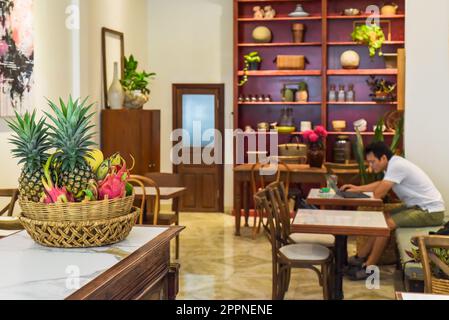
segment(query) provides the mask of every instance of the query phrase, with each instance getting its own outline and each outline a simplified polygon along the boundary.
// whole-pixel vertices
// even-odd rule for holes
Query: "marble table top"
[[[61,300],[66,298],[135,251],[167,230],[167,227],[134,227],[129,236],[122,242],[105,247],[82,249],[61,249],[44,247],[34,242],[25,231],[20,232],[4,239],[0,240],[0,300]]]

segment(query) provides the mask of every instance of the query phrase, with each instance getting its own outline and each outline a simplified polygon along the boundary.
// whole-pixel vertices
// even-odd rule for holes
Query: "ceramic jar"
[[[258,43],[270,43],[272,40],[272,33],[270,29],[264,26],[259,26],[255,28],[252,33],[253,40]]]
[[[359,68],[360,62],[360,56],[356,51],[352,50],[347,50],[342,54],[340,59],[341,65],[343,69],[355,69]]]
[[[311,145],[309,149],[308,150],[308,162],[311,168],[322,168],[322,166],[324,162],[324,150],[316,146]]]
[[[335,141],[333,150],[334,162],[337,163],[347,164],[351,160],[352,146],[351,142],[348,136],[340,135],[342,136],[338,136],[336,141]]]

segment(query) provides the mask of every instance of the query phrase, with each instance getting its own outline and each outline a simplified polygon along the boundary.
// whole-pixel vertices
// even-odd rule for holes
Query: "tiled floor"
[[[271,299],[271,249],[268,240],[261,234],[256,240],[252,240],[250,228],[244,228],[241,237],[234,236],[234,218],[228,215],[220,214],[196,213],[182,213],[180,218],[181,224],[187,228],[181,233],[180,276],[180,292],[177,299],[204,299],[208,300],[223,299],[227,300],[246,299],[262,300]],[[344,281],[345,299],[394,299],[393,276],[394,266],[381,268],[380,289],[367,289],[364,281],[358,282]],[[293,269],[290,289],[285,299],[322,299],[322,290],[313,271]]]

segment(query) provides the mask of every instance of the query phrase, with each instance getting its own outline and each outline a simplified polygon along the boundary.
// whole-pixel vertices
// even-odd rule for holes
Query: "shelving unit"
[[[383,53],[398,53],[398,69],[386,69],[383,59],[377,56],[370,59],[368,48],[364,45],[353,42],[350,36],[355,21],[370,18],[366,13],[355,16],[344,16],[340,13],[346,8],[360,8],[363,13],[368,5],[378,4],[380,9],[384,1],[376,0],[314,0],[306,1],[284,0],[234,0],[234,127],[242,129],[249,124],[255,129],[259,122],[277,122],[283,108],[291,107],[297,128],[300,121],[310,121],[315,125],[324,125],[330,133],[327,142],[327,159],[332,162],[332,145],[338,135],[354,136],[356,132],[333,132],[332,120],[345,120],[350,128],[355,120],[363,118],[369,122],[368,128],[372,128],[387,111],[404,110],[405,72],[405,58],[403,49],[405,45],[405,0],[394,1],[399,5],[398,14],[389,16],[378,16],[383,21],[391,21],[391,38],[383,44]],[[371,74],[398,83],[398,100],[391,102],[382,102],[370,101],[369,88],[366,82]],[[282,102],[280,91],[284,84],[297,83],[301,81],[307,82],[309,87],[309,103],[288,103]],[[305,55],[310,61],[305,70],[277,70],[273,60],[278,55]],[[328,93],[331,83],[336,86],[354,84],[356,95],[356,102],[328,102]],[[237,86],[243,74],[243,56],[252,51],[258,51],[263,59],[261,70],[248,72],[248,83],[241,87]],[[355,50],[361,57],[360,69],[352,70],[342,69],[340,65],[340,55],[347,50]],[[253,29],[258,26],[266,26],[271,29],[273,36],[272,43],[254,43],[251,34]],[[257,5],[261,6],[270,5],[278,12],[274,19],[254,19],[252,7]],[[292,43],[291,27],[296,21],[306,26],[304,43]],[[243,95],[271,95],[274,101],[270,102],[238,102],[238,96]],[[288,13],[293,11],[298,3],[302,4],[305,11],[311,13],[309,17],[289,17]],[[375,134],[372,132],[361,133],[368,141]],[[385,131],[386,140],[390,139],[395,133]],[[280,143],[288,141],[288,136],[280,136]],[[294,135],[301,134],[295,131]]]

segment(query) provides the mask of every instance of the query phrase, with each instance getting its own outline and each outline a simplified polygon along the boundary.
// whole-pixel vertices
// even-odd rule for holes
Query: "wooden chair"
[[[14,208],[17,201],[20,192],[16,189],[0,189],[0,197],[5,197],[10,198],[10,201],[6,207],[0,210],[0,230],[6,231],[7,235],[10,231],[16,231],[23,230],[23,227],[17,217],[12,217],[14,212]],[[0,238],[2,238],[1,234]]]
[[[141,187],[153,187],[155,190],[155,196],[150,196],[144,191],[142,198],[141,205],[142,211],[141,216],[142,214],[141,222],[143,225],[143,216],[144,212],[148,213],[149,212],[153,213],[151,215],[153,219],[153,224],[156,225],[158,224],[158,218],[160,207],[160,190],[158,185],[151,179],[144,176],[136,175],[131,175],[129,180],[131,184],[137,184]]]
[[[182,181],[181,175],[172,173],[146,173],[145,176],[151,179],[156,182],[159,187],[174,188],[178,188],[185,187]],[[173,225],[179,226],[179,199],[173,199],[171,212],[159,212],[159,216],[158,220],[159,224],[166,225]],[[176,246],[175,245],[176,251],[175,255],[177,260],[179,257],[179,242],[180,240],[179,235],[175,238]]]
[[[265,177],[270,177],[270,175],[262,175],[260,171],[272,169],[276,169],[275,173],[272,176],[276,175],[275,182],[281,183],[281,178],[282,172],[285,177],[282,181],[283,182],[286,194],[288,195],[289,188],[290,182],[290,177],[291,171],[288,165],[280,161],[277,168],[273,167],[275,165],[255,163],[251,168],[251,182],[252,194],[255,195],[259,191],[265,188],[267,185]],[[263,220],[264,216],[257,209],[254,205],[255,211],[254,222],[252,234],[254,240],[258,233],[259,235],[262,225],[265,229],[267,227],[266,223],[264,226]],[[279,166],[283,167],[285,171],[280,170]],[[259,178],[259,185],[257,182],[257,175]]]
[[[420,251],[421,261],[424,273],[425,293],[434,294],[442,294],[449,295],[449,280],[436,278],[432,273],[432,269],[439,271],[443,276],[449,277],[449,266],[436,255],[434,251],[436,249],[449,249],[449,236],[433,235],[428,236],[422,236],[417,238],[418,244]]]
[[[135,175],[133,179],[132,177],[128,180],[132,185],[136,184],[141,188],[142,192],[141,202],[140,207],[140,214],[138,220],[138,224],[143,225],[143,215],[145,210],[146,198],[146,192],[144,183],[140,180],[135,178]]]
[[[329,286],[330,282],[330,274],[332,267],[333,256],[330,250],[326,247],[314,244],[289,244],[287,225],[290,217],[285,217],[279,209],[278,202],[272,190],[265,189],[257,193],[254,198],[258,211],[267,213],[268,218],[269,232],[269,239],[271,243],[272,253],[272,300],[283,299],[289,286],[290,280],[291,269],[295,268],[310,269],[317,273],[320,285],[323,287],[323,295],[324,299],[330,299],[330,293]],[[321,266],[321,271],[316,268],[317,264]]]
[[[291,233],[290,228],[290,224],[295,219],[293,218],[285,221],[286,226],[286,230],[288,231],[287,237],[289,241],[288,243],[294,244],[295,243],[302,243],[317,244],[333,249],[335,245],[335,236],[328,234],[315,234],[295,233]],[[272,190],[275,197],[277,201],[279,210],[281,210],[283,215],[286,217],[290,217],[290,211],[287,194],[283,184],[279,182],[274,182],[267,186],[267,190]]]

